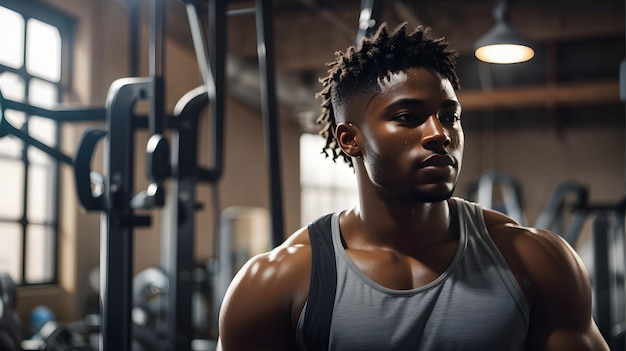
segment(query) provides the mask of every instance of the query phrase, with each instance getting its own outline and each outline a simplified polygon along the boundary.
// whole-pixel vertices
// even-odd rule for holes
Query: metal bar
[[[52,119],[61,122],[97,121],[105,121],[106,109],[103,107],[86,107],[64,108],[56,108],[50,109],[32,105],[7,99],[3,99],[4,108],[14,110],[25,112],[27,114]]]
[[[613,306],[613,324],[612,328],[613,346],[615,350],[625,350],[626,342],[624,334],[626,331],[626,297],[624,283],[624,276],[626,269],[626,265],[624,245],[626,241],[625,232],[625,222],[624,218],[625,210],[623,200],[615,214],[614,225],[610,241],[613,272],[612,276]]]
[[[213,306],[211,318],[212,323],[217,326],[219,322],[219,311],[227,290],[234,276],[233,269],[234,256],[233,247],[234,219],[241,213],[237,208],[229,207],[221,213],[221,221],[219,230],[216,234],[220,236],[219,245],[219,254],[217,257],[217,266],[219,270],[215,272],[215,278],[213,292]]]
[[[206,181],[216,184],[221,177],[223,170],[224,144],[225,99],[226,83],[226,55],[227,47],[226,6],[225,1],[217,0],[209,0],[208,13],[209,37],[209,65],[210,75],[205,83],[212,120],[209,127],[209,140],[213,140],[213,147],[209,152],[209,168],[205,170],[195,169],[197,180]],[[218,187],[214,185],[213,190],[214,207],[213,228],[221,228],[221,223],[218,193]],[[219,233],[217,229],[213,233],[213,258],[220,257],[220,248],[221,242]],[[219,283],[219,279],[222,273],[220,267],[213,263],[212,267],[214,285]],[[212,318],[213,326],[217,326],[217,320]],[[217,336],[217,330],[211,330],[212,335]],[[219,304],[214,304],[212,309],[218,309]]]
[[[149,70],[150,76],[163,76],[164,70],[164,41],[165,25],[164,0],[151,0],[150,7],[150,43],[149,66]]]
[[[252,15],[256,13],[256,8],[252,7],[253,8],[248,8],[232,9],[227,11],[227,15],[230,16],[239,16]]]
[[[127,1],[129,6],[129,30],[130,34],[129,43],[129,72],[131,77],[136,77],[139,73],[139,50],[140,44],[139,35],[140,31],[139,20],[139,2],[132,0],[131,1]]]
[[[496,184],[500,185],[502,193],[505,209],[505,213],[520,224],[523,224],[522,206],[519,194],[519,186],[515,180],[508,174],[496,171],[487,171],[478,178],[477,195],[477,202],[481,204],[481,206],[488,208],[494,208],[495,204],[493,202],[493,190]]]
[[[227,44],[226,39],[227,35],[226,18],[226,2],[222,0],[209,0],[208,12],[209,24],[209,59],[212,82],[212,84],[207,84],[207,91],[211,108],[212,122],[209,126],[209,140],[213,140],[213,147],[209,152],[209,166],[214,177],[211,181],[216,182],[221,176],[223,172],[224,136],[225,103],[226,83],[226,58]]]
[[[165,12],[164,10],[165,4],[164,0],[152,0],[150,8],[150,58],[149,62],[150,76],[154,80],[151,89],[152,94],[149,127],[150,135],[162,134],[163,130],[164,100],[164,86],[163,81],[165,65],[164,56],[164,51],[165,43],[164,39],[165,27]]]
[[[51,270],[54,282],[58,284],[59,274],[59,260],[57,259],[59,256],[59,239],[60,227],[59,223],[60,213],[60,187],[56,186],[53,191],[53,197],[55,200],[55,204],[53,207],[54,229],[55,235],[52,236],[52,252],[54,253],[52,261],[50,264],[52,266]],[[60,184],[61,172],[58,162],[55,162],[54,167],[53,180],[52,184]],[[57,151],[61,154],[60,150],[61,132],[61,127],[59,123],[56,123],[55,138],[57,141],[57,147],[52,149]]]
[[[626,319],[626,260],[626,221],[624,217],[626,213],[625,209],[623,205],[618,213],[619,229],[615,234],[614,240],[615,274],[615,294],[614,298],[616,315],[615,316],[615,328],[619,328],[616,330],[615,350],[626,350]],[[623,334],[620,337],[619,333]]]
[[[589,214],[588,209],[580,209],[574,213],[567,230],[565,233],[557,233],[562,235],[565,240],[573,247],[575,247],[585,222]]]
[[[186,4],[187,14],[197,61],[203,84],[207,85],[211,85],[213,89],[212,75],[206,50],[206,44],[199,14],[195,4],[191,2]]]
[[[584,208],[588,206],[588,188],[584,185],[577,183],[568,181],[560,184],[558,186],[551,194],[546,204],[542,210],[534,225],[536,227],[551,230],[551,229],[555,223],[555,219],[560,215],[563,210],[562,205],[570,194],[576,197],[576,209]]]
[[[21,216],[20,220],[21,230],[21,241],[23,244],[21,250],[21,260],[20,277],[22,282],[27,282],[26,275],[27,259],[28,255],[27,254],[28,232],[27,227],[28,223],[27,219],[28,201],[28,187],[30,175],[30,169],[29,164],[27,161],[27,157],[28,151],[26,146],[22,150],[22,158],[24,166],[24,182],[22,186],[22,192],[24,201],[22,201]]]
[[[256,11],[257,47],[260,70],[261,90],[261,100],[264,125],[266,149],[268,161],[270,188],[272,245],[274,247],[280,244],[284,239],[281,175],[279,144],[278,119],[275,80],[273,27],[271,1],[267,0],[256,0]]]
[[[596,314],[595,319],[601,333],[611,348],[612,350],[612,312],[611,303],[612,299],[609,260],[608,254],[610,251],[610,225],[609,212],[605,210],[596,211],[596,217],[593,223],[593,231],[592,240],[593,244],[594,298]]]
[[[32,146],[44,152],[50,156],[60,161],[69,165],[73,165],[73,159],[70,157],[64,154],[57,149],[50,146],[42,142],[35,138],[31,137],[28,133],[16,128],[12,127],[7,128],[9,133],[17,137],[23,141],[26,145]],[[7,125],[9,125],[7,121]]]
[[[196,182],[198,131],[198,126],[201,113],[208,104],[208,97],[204,89],[194,90],[195,94],[187,94],[180,99],[174,110],[174,118],[179,120],[180,129],[172,131],[172,145],[171,162],[173,174],[169,184],[168,200],[165,205],[162,225],[161,242],[161,262],[170,280],[170,288],[165,300],[165,321],[164,330],[168,344],[165,350],[187,351],[191,349],[193,335],[192,314],[193,275],[194,263],[195,224]]]
[[[134,131],[132,120],[134,104],[141,98],[145,98],[145,92],[150,92],[153,82],[151,78],[124,78],[116,81],[111,85],[107,98],[107,132],[104,151],[105,193],[107,212],[101,216],[101,250],[100,254],[101,280],[101,326],[102,336],[100,349],[104,351],[131,351],[132,327],[131,319],[132,303],[133,243],[133,226],[138,224],[138,218],[134,217],[130,202],[133,190],[134,177]]]

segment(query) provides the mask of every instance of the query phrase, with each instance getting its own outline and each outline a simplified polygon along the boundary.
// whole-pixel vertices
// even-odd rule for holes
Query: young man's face
[[[361,160],[370,180],[378,190],[395,197],[422,202],[435,202],[444,200],[452,196],[461,166],[464,140],[464,136],[460,121],[461,108],[453,88],[448,80],[431,70],[424,68],[411,68],[393,74],[379,81],[381,92],[363,99],[355,98],[355,103],[362,104],[363,118],[359,124],[358,142],[361,147]]]

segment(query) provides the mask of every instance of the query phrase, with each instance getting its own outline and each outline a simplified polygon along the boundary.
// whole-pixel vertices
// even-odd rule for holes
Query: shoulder
[[[582,350],[605,349],[604,342],[596,327],[591,315],[591,286],[586,268],[575,250],[561,236],[546,230],[521,226],[506,216],[495,211],[483,209],[485,223],[492,239],[502,254],[525,291],[531,306],[531,314],[527,344],[536,349],[566,349],[575,345]]]
[[[570,278],[578,280],[589,280],[581,260],[573,248],[560,236],[547,230],[522,226],[503,214],[492,210],[483,209],[486,227],[491,237],[505,256],[512,255],[523,264],[527,274],[539,282],[551,283],[562,278]]]
[[[293,339],[292,327],[308,295],[311,264],[311,250],[308,241],[308,228],[301,228],[282,244],[269,252],[257,255],[246,262],[233,279],[222,302],[219,325],[220,331],[220,343],[224,346],[229,345],[228,349],[290,349],[289,345],[277,345],[276,343],[287,343]]]
[[[238,298],[244,298],[248,294],[257,295],[262,291],[272,292],[270,298],[278,300],[282,297],[287,301],[291,300],[291,296],[301,287],[303,282],[302,276],[310,270],[311,262],[311,249],[308,240],[308,232],[307,228],[301,228],[282,244],[268,252],[257,255],[248,260],[233,278],[227,293],[227,299]],[[254,289],[255,293],[250,293],[250,288]]]
[[[583,284],[589,280],[583,264],[575,250],[560,236],[547,230],[522,226],[506,216],[493,210],[483,209],[486,227],[492,239],[507,261],[510,261],[522,271],[518,272],[528,278],[533,284],[533,290],[541,290],[555,288],[557,292],[567,288],[561,284],[566,283],[581,287],[589,284]]]

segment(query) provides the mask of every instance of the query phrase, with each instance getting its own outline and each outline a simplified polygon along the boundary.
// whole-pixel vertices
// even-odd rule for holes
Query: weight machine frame
[[[206,54],[198,10],[205,8],[202,1],[183,1],[187,9],[199,66],[204,85],[191,91],[180,99],[171,117],[164,126],[163,38],[164,24],[163,0],[151,0],[150,77],[121,78],[111,85],[104,108],[47,109],[2,99],[2,108],[14,109],[60,121],[106,121],[106,130],[92,129],[85,133],[75,157],[70,157],[11,126],[4,118],[0,122],[2,134],[13,134],[57,159],[74,167],[77,190],[81,204],[87,211],[101,211],[101,327],[103,351],[123,351],[131,349],[132,319],[133,228],[152,224],[149,215],[135,215],[135,210],[144,210],[165,205],[162,235],[162,265],[170,281],[165,304],[165,343],[162,350],[192,350],[191,306],[194,260],[194,213],[197,208],[195,193],[196,182],[217,183],[223,171],[223,135],[225,108],[226,7],[224,1],[209,0],[207,4],[210,39],[209,60]],[[273,246],[283,241],[282,201],[274,70],[272,15],[270,1],[257,0],[255,7],[260,68],[262,107],[270,175]],[[141,193],[133,193],[135,130],[150,129],[151,138],[162,135],[164,128],[172,129],[173,153],[169,154],[169,148],[163,138],[157,138],[160,147],[147,151],[146,175],[149,179],[160,178]],[[197,163],[198,122],[200,114],[209,105],[213,121],[210,130],[214,145],[211,154],[211,169],[199,169]],[[89,165],[93,151],[100,139],[104,139],[104,177],[91,170]],[[141,100],[149,100],[151,108],[149,117],[134,115],[134,106]],[[167,200],[163,204],[161,183],[165,175],[170,178]],[[94,193],[90,187],[93,181],[101,182],[103,193]],[[131,10],[131,20],[137,20],[137,14]],[[164,174],[155,177],[155,168]]]

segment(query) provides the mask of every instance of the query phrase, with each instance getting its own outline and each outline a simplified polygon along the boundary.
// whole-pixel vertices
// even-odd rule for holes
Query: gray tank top
[[[339,227],[339,212],[321,218],[309,226],[313,256],[309,297],[300,316],[296,333],[300,351],[330,350],[373,350],[430,350],[434,351],[457,350],[523,350],[528,327],[529,305],[507,264],[487,232],[482,211],[479,205],[455,197],[458,210],[460,234],[458,249],[449,268],[434,281],[422,287],[408,290],[393,290],[376,283],[360,270],[345,251]]]

